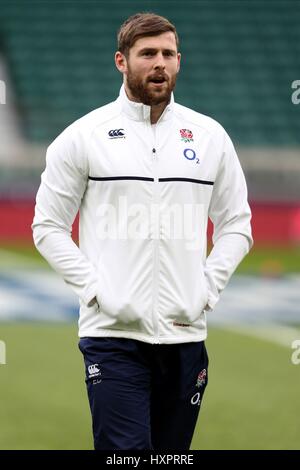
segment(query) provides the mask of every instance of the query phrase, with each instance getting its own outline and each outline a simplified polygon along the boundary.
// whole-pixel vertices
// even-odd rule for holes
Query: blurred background
[[[247,180],[253,219],[254,248],[241,264],[224,292],[220,303],[209,317],[208,349],[210,357],[210,381],[193,441],[192,449],[300,449],[300,366],[295,359],[295,341],[300,339],[300,96],[300,84],[300,3],[296,1],[102,1],[0,1],[0,336],[2,356],[0,360],[0,449],[91,449],[93,445],[81,354],[77,349],[78,300],[60,278],[49,268],[33,247],[31,229],[36,193],[45,164],[45,148],[66,126],[86,113],[115,99],[121,85],[121,76],[115,68],[113,59],[118,28],[128,16],[139,11],[153,11],[170,19],[176,26],[181,41],[182,65],[175,93],[176,101],[214,118],[224,126],[235,144]],[[77,222],[73,237],[77,239]]]

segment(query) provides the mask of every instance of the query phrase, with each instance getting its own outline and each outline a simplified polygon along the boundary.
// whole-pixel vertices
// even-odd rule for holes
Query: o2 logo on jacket
[[[196,153],[193,149],[187,148],[183,151],[184,156],[187,160],[194,161],[195,161],[195,163],[199,164],[199,159],[200,158],[196,157]]]

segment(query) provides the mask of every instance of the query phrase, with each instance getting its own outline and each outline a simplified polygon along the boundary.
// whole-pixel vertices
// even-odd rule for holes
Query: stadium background
[[[207,342],[211,360],[210,381],[193,442],[193,449],[300,449],[300,366],[292,363],[292,342],[300,338],[300,256],[299,252],[300,236],[300,105],[292,102],[292,82],[300,79],[300,6],[298,1],[130,1],[0,2],[0,79],[6,86],[1,88],[0,129],[0,338],[6,345],[6,365],[0,363],[0,449],[92,449],[89,412],[83,380],[83,368],[76,337],[77,301],[62,281],[47,266],[33,247],[30,226],[32,221],[35,195],[45,163],[45,148],[67,125],[91,110],[115,99],[121,84],[121,76],[115,69],[113,55],[116,49],[116,33],[120,25],[129,15],[139,11],[153,11],[168,17],[176,26],[181,40],[182,64],[175,95],[177,101],[218,120],[230,134],[236,146],[248,182],[249,198],[253,213],[254,248],[239,268],[223,295],[221,302],[209,319],[210,333]]]

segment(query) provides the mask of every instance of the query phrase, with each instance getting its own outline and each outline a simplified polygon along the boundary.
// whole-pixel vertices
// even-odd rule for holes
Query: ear
[[[177,56],[178,61],[177,66],[177,73],[178,73],[180,69],[181,59],[181,53],[178,53]]]
[[[118,50],[115,54],[115,64],[118,70],[123,74],[127,72],[127,61],[125,55],[119,51]]]

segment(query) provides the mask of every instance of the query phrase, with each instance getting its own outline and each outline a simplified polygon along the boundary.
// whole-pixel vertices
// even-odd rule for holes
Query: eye
[[[166,51],[164,54],[165,56],[172,57],[175,55],[174,52],[170,51]]]

